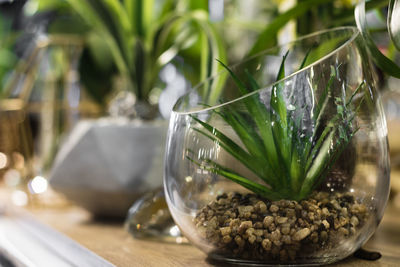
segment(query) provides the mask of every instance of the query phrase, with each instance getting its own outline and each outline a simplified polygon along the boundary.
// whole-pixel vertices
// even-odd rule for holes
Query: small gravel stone
[[[275,222],[278,224],[283,224],[287,222],[288,220],[288,218],[286,217],[282,217],[278,216],[278,218],[277,216]]]
[[[296,241],[300,241],[307,237],[310,233],[311,232],[309,228],[304,228],[298,231],[293,235],[292,239]]]
[[[238,207],[239,217],[244,218],[250,218],[252,214],[253,210],[254,212],[254,207],[252,206],[240,206]]]
[[[341,206],[339,204],[336,199],[332,200],[330,202],[336,210],[341,210]]]
[[[276,230],[276,226],[273,222],[268,228],[269,231],[272,232]]]
[[[267,211],[267,207],[263,201],[258,201],[260,202],[257,202],[255,206],[256,210],[257,210],[262,214],[266,213]]]
[[[350,222],[353,226],[357,226],[359,223],[359,221],[357,217],[356,216],[352,216],[350,220]]]
[[[246,235],[250,236],[254,234],[255,230],[254,228],[248,228],[245,233],[246,233]]]
[[[324,216],[328,216],[330,214],[329,210],[325,207],[323,208],[322,209],[322,215]]]
[[[323,220],[322,223],[324,226],[324,227],[326,230],[329,229],[330,225],[328,221],[327,220]]]
[[[257,236],[263,236],[264,232],[262,229],[258,229],[254,231],[254,234]]]
[[[281,230],[282,234],[288,235],[290,232],[290,225],[286,224],[284,224],[283,226],[282,224]]]
[[[310,234],[310,239],[311,239],[313,243],[318,243],[318,233],[316,232],[312,232],[311,236]]]
[[[271,241],[277,241],[281,238],[281,234],[279,229],[275,230],[275,231],[271,233]]]
[[[235,241],[236,243],[239,247],[243,247],[245,245],[245,241],[241,238],[242,237],[238,235],[235,237]]]
[[[220,229],[222,236],[225,236],[230,234],[231,232],[231,228],[229,227],[224,227],[220,228]]]
[[[279,207],[276,205],[273,204],[271,205],[269,210],[271,211],[269,212],[275,213],[279,211]]]
[[[252,227],[252,221],[245,221],[241,222],[241,223],[238,230],[241,234],[242,233],[247,229]]]
[[[295,209],[291,208],[290,208],[286,210],[286,216],[289,218],[294,218],[296,215]]]
[[[213,246],[217,253],[230,253],[239,259],[254,259],[279,260],[295,262],[299,254],[303,257],[315,252],[322,253],[335,247],[341,240],[355,236],[365,224],[370,215],[366,205],[360,203],[351,193],[325,192],[318,192],[299,202],[290,200],[270,201],[253,194],[242,194],[232,192],[217,196],[215,200],[202,208],[195,217],[193,222],[200,237]]]
[[[366,211],[366,207],[363,205],[356,203],[357,204],[353,204],[351,208],[352,213],[358,214],[361,213],[365,213]]]
[[[248,240],[250,244],[254,244],[254,243],[256,240],[257,239],[255,235],[250,235],[252,236],[249,236]]]
[[[263,221],[264,228],[265,227],[267,228],[268,227],[274,222],[274,218],[271,216],[266,216]]]
[[[240,223],[241,223],[239,219],[233,219],[235,220],[231,220],[229,224],[230,227],[232,228],[239,227]]]
[[[348,211],[346,207],[343,207],[341,210],[341,215],[344,216],[348,216]]]
[[[268,239],[264,239],[262,242],[262,247],[265,249],[263,250],[270,251],[272,246],[272,242]]]

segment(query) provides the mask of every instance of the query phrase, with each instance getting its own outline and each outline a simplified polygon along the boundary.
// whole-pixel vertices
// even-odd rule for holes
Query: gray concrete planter
[[[148,191],[162,185],[163,162],[165,142],[167,127],[167,122],[159,120],[150,122],[134,121],[123,121],[116,119],[101,119],[90,121],[80,121],[72,131],[56,157],[50,177],[50,184],[57,191],[63,194],[70,200],[83,207],[97,216],[125,216],[127,211],[134,201]]]

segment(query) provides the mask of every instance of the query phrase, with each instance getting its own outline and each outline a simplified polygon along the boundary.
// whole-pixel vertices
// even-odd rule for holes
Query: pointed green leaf
[[[235,158],[241,162],[248,168],[256,174],[259,178],[272,185],[271,179],[274,177],[269,177],[264,176],[262,172],[264,166],[256,159],[251,157],[247,152],[228,137],[218,130],[206,123],[192,116],[192,118],[203,126],[210,134],[204,132],[199,129],[195,128],[192,129],[198,132],[217,143],[226,151],[230,154]],[[251,158],[253,160],[247,160]]]
[[[284,169],[283,173],[284,173],[283,179],[286,185],[290,184],[289,178],[290,179],[289,175],[291,167],[291,138],[289,137],[288,128],[286,102],[283,95],[284,85],[283,81],[273,86],[271,94],[270,105],[271,109],[270,110],[271,127],[273,135],[273,138],[277,152],[280,164],[283,165]],[[287,57],[288,51],[284,56],[278,73],[277,80],[282,80],[285,76],[285,61]]]
[[[258,93],[253,94],[243,99],[245,105],[247,109],[253,118],[256,124],[262,138],[267,155],[268,162],[275,172],[277,177],[283,177],[282,174],[283,174],[279,160],[278,161],[277,149],[274,142],[271,126],[270,116],[268,111],[264,105],[260,102]],[[225,65],[221,62],[222,66],[228,71],[236,83],[239,89],[243,94],[247,94],[249,91],[245,86],[241,80]],[[251,79],[253,86],[258,87],[258,85],[254,84],[255,80]]]
[[[321,147],[318,151],[317,155],[309,169],[305,178],[302,184],[299,195],[301,199],[302,198],[308,195],[313,187],[315,180],[319,178],[321,173],[324,171],[329,161],[330,151],[334,136],[334,131],[331,131],[328,136],[324,141]]]
[[[400,78],[400,67],[380,52],[373,40],[368,30],[368,26],[366,21],[365,10],[365,1],[361,1],[356,7],[355,12],[355,17],[357,26],[363,38],[369,52],[373,60],[377,66],[390,75],[397,78]]]
[[[232,170],[210,161],[208,161],[208,163],[212,164],[216,167],[206,167],[206,169],[223,176],[239,184],[255,193],[272,200],[277,200],[281,199],[279,192],[274,191],[268,188],[264,185],[261,185],[250,180],[238,174]]]
[[[304,0],[298,2],[294,7],[276,17],[273,21],[271,21],[265,29],[260,33],[258,38],[251,49],[248,55],[254,55],[262,51],[275,45],[276,43],[276,38],[278,31],[290,21],[297,18],[305,13],[310,10],[311,7],[314,7],[325,3],[332,2],[332,0]]]
[[[394,44],[398,51],[400,51],[400,1],[398,0],[390,0],[389,6],[388,17],[388,27],[390,36]]]

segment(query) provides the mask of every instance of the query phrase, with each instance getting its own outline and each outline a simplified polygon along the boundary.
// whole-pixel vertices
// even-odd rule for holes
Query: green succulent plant
[[[337,111],[327,122],[324,116],[331,96],[330,92],[337,76],[337,68],[331,67],[330,78],[319,99],[311,117],[313,125],[313,130],[308,132],[301,132],[300,117],[294,115],[295,110],[286,103],[284,96],[284,82],[278,82],[272,88],[271,92],[270,109],[260,102],[258,93],[254,92],[261,88],[251,74],[246,71],[247,81],[251,88],[247,88],[242,80],[229,68],[220,62],[230,74],[241,94],[247,96],[243,100],[246,112],[241,112],[229,106],[224,106],[214,112],[228,124],[239,138],[242,145],[226,135],[220,130],[192,115],[192,119],[198,123],[193,130],[216,143],[245,166],[258,178],[258,182],[249,179],[239,173],[208,158],[200,158],[196,161],[192,152],[188,151],[188,159],[202,168],[224,177],[246,188],[263,197],[271,200],[290,199],[298,201],[305,198],[323,182],[332,166],[352,139],[357,130],[354,124],[355,115],[361,104],[363,99],[357,103],[357,108],[352,105],[354,96],[364,87],[364,83],[360,84],[348,100],[344,94],[340,97],[333,98]],[[278,75],[277,80],[282,80],[285,76],[285,65],[286,53],[281,64]],[[305,58],[300,68],[304,66],[306,60]]]
[[[119,89],[130,90],[136,97],[138,103],[137,116],[143,119],[154,119],[158,114],[153,112],[156,97],[151,100],[152,96],[157,96],[163,85],[159,82],[158,76],[161,69],[170,63],[175,63],[190,82],[195,84],[204,79],[219,72],[222,68],[213,58],[226,59],[224,43],[209,18],[207,1],[183,0],[75,0],[32,0],[40,11],[55,11],[58,16],[50,25],[49,30],[52,34],[63,33],[73,33],[85,36],[86,45],[80,65],[80,77],[87,90],[98,102],[107,105],[107,97],[113,84],[112,76],[118,76],[122,82]],[[217,98],[219,93],[217,85],[210,92],[210,98]]]

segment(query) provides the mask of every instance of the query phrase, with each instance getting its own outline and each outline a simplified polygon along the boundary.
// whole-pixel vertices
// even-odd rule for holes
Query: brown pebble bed
[[[358,202],[351,193],[333,193],[319,192],[313,194],[307,199],[299,202],[290,200],[270,201],[253,194],[228,193],[220,195],[213,201],[196,214],[194,222],[201,236],[209,243],[213,244],[216,250],[212,254],[221,255],[228,255],[233,258],[246,259],[262,259],[286,261],[293,261],[297,259],[297,255],[311,255],[315,252],[335,247],[340,240],[356,235],[358,229],[362,227],[368,218],[367,206]]]

